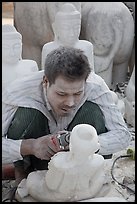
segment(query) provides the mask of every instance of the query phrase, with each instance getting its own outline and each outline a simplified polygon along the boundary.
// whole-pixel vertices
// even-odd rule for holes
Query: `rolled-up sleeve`
[[[20,153],[20,149],[22,140],[14,140],[8,139],[4,137],[2,137],[2,164],[11,163],[18,160],[22,160],[23,158]]]
[[[130,144],[131,140],[131,136],[130,132],[125,129],[126,130],[123,129],[119,130],[113,130],[106,133],[100,134],[99,137],[100,149],[98,153],[102,155],[107,155],[112,154],[127,148]]]

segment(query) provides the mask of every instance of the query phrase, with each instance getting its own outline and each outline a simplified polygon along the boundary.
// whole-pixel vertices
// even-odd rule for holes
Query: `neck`
[[[19,61],[13,62],[8,62],[3,60],[2,65],[3,66],[9,66],[9,67],[18,65]]]
[[[55,41],[61,46],[72,46],[72,41],[71,43],[68,41],[64,41],[66,42],[61,41],[61,39],[57,39],[57,37]],[[79,39],[75,40],[73,43],[73,47],[77,46],[76,45],[79,41]]]
[[[87,155],[89,156],[83,155],[78,154],[70,153],[69,160],[71,161],[76,165],[81,165],[81,164],[86,162],[92,159],[93,157],[93,155]]]

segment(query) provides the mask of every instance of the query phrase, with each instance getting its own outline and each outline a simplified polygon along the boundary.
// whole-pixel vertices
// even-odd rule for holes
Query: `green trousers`
[[[37,138],[45,135],[50,134],[50,132],[48,124],[48,119],[39,111],[35,109],[31,108],[29,108],[19,107],[16,112],[8,130],[7,137],[15,140],[22,139]],[[105,126],[105,122],[104,117],[101,110],[98,105],[92,102],[88,101],[86,101],[83,105],[77,112],[70,124],[68,124],[67,130],[71,131],[75,125],[79,124],[83,124],[81,123],[89,124],[95,127],[97,134],[101,134],[102,133],[107,132],[107,130]],[[23,161],[19,161],[14,164],[19,165],[23,165],[26,170],[29,166],[29,169],[31,166],[31,170],[39,170],[48,169],[48,162],[50,161],[42,160],[41,160],[32,155],[27,155],[29,156],[24,156],[24,157]]]

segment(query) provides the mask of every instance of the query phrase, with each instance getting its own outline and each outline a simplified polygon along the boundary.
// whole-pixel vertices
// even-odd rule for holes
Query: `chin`
[[[67,113],[69,112],[66,113],[62,112],[64,113],[60,113],[59,116],[64,117],[68,116],[70,113],[71,112]]]
[[[65,117],[68,116],[68,113],[64,113],[60,114],[61,117]]]

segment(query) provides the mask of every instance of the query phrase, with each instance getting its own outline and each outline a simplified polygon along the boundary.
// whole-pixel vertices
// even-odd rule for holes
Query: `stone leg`
[[[112,77],[113,84],[114,86],[118,83],[125,82],[127,77],[128,67],[128,61],[120,64],[117,64],[113,66]]]

